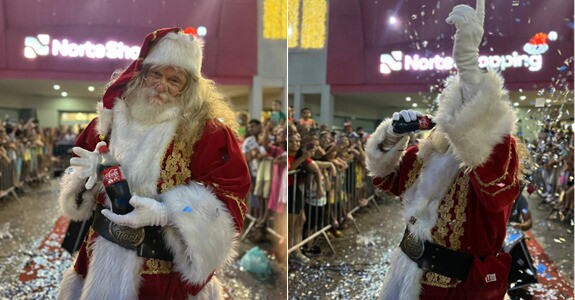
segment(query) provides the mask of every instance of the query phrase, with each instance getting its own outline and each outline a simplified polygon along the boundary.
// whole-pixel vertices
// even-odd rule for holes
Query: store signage
[[[116,41],[112,40],[102,44],[89,41],[78,42],[65,39],[58,39],[52,38],[47,34],[38,34],[36,37],[30,36],[25,37],[25,41],[24,56],[29,59],[34,59],[39,56],[48,56],[80,58],[86,57],[93,59],[110,59],[114,60],[119,59],[132,60],[137,59],[140,51],[140,46],[130,46],[120,41]]]
[[[389,54],[385,53],[380,55],[380,73],[385,74],[389,74],[393,72],[406,71],[430,71],[434,70],[445,71],[450,70],[456,67],[453,57],[436,55],[432,57],[424,57],[417,54],[413,55],[409,55],[405,54],[401,51],[393,51]],[[535,72],[541,70],[542,66],[542,55],[536,55],[519,54],[517,51],[509,55],[479,55],[479,67],[483,68],[487,67],[503,71],[510,68],[526,68],[530,71]]]

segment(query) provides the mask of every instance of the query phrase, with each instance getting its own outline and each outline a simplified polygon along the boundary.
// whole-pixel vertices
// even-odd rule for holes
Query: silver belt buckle
[[[406,232],[406,234],[403,240],[403,250],[406,255],[413,260],[418,260],[423,256],[425,245],[424,247],[424,242],[412,234],[408,232]]]
[[[145,236],[145,232],[144,228],[133,228],[126,226],[119,225],[112,222],[110,222],[108,230],[111,235],[118,244],[126,248],[135,248],[140,245],[143,241]]]

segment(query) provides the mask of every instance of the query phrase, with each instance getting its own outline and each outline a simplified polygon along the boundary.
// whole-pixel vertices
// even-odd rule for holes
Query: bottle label
[[[125,178],[120,167],[121,166],[113,166],[106,169],[102,172],[102,178],[104,186],[107,187],[118,182],[125,180]]]
[[[429,118],[425,116],[423,116],[418,118],[417,117],[419,124],[419,129],[422,130],[428,129],[430,126]]]

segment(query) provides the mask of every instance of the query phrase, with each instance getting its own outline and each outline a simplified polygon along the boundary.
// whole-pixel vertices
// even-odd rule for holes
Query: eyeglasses
[[[166,77],[159,71],[148,71],[144,78],[144,83],[145,81],[146,86],[155,88],[162,83],[170,95],[175,96],[180,95],[185,85],[185,80],[182,80],[181,77],[174,75],[169,75]]]

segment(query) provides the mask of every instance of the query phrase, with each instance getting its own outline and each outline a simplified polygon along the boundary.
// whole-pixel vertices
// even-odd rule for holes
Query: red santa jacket
[[[203,133],[197,142],[192,144],[176,134],[169,144],[163,156],[160,177],[157,183],[157,190],[159,195],[177,202],[182,194],[190,197],[187,200],[193,208],[195,192],[188,193],[186,187],[190,186],[193,191],[200,190],[205,199],[215,195],[214,200],[222,202],[233,220],[232,228],[237,233],[241,232],[247,208],[243,200],[250,188],[250,178],[246,163],[238,143],[231,130],[218,121],[207,120],[203,128]],[[138,294],[153,298],[183,299],[188,294],[196,295],[209,280],[213,274],[213,268],[208,273],[206,267],[202,263],[203,257],[197,252],[214,252],[204,248],[198,249],[205,241],[201,241],[193,232],[187,236],[186,231],[202,231],[201,226],[211,226],[190,218],[190,222],[186,223],[185,218],[174,217],[178,234],[164,235],[167,245],[172,249],[185,249],[179,253],[174,253],[175,258],[174,262],[170,262],[146,258],[139,276],[143,279]],[[87,275],[92,253],[91,245],[99,235],[91,229],[85,239],[74,266],[78,274],[83,277]],[[95,118],[77,139],[76,145],[85,149],[93,150],[100,139],[95,129],[99,120]],[[176,207],[182,203],[172,204],[172,214],[181,212],[181,208]],[[203,212],[205,206],[194,210],[195,215]],[[193,273],[197,269],[202,271],[195,274],[187,274],[181,270]],[[203,231],[218,230],[214,228],[207,228]],[[103,203],[102,195],[98,201]],[[221,257],[227,259],[224,252]],[[207,242],[211,237],[205,236]],[[194,264],[200,264],[200,267],[195,267]],[[178,194],[172,192],[179,189]],[[230,240],[230,245],[234,242]]]

